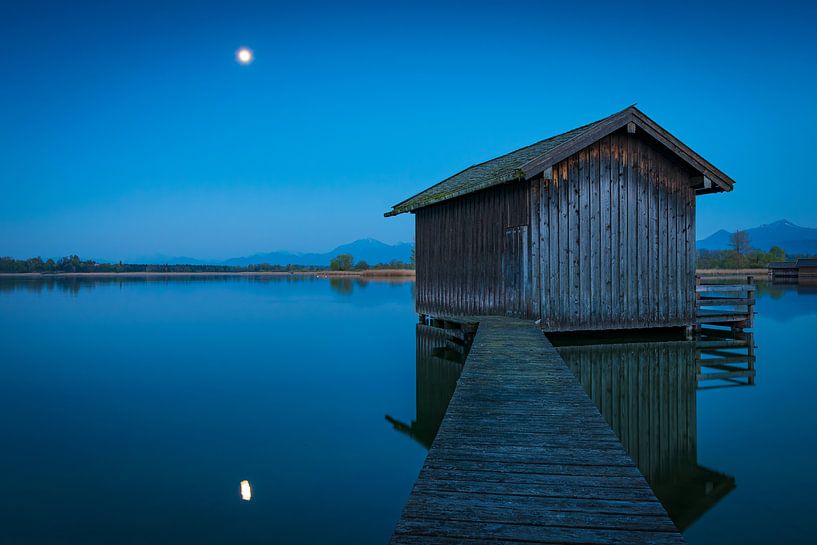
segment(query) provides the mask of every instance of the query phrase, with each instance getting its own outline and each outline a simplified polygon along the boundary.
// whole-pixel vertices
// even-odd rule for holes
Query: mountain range
[[[356,262],[363,259],[370,264],[385,263],[396,260],[409,262],[413,243],[387,244],[375,239],[368,238],[341,245],[327,252],[309,252],[275,251],[221,260],[207,260],[184,256],[169,256],[158,254],[129,259],[129,263],[152,264],[177,264],[245,266],[258,264],[283,265],[293,264],[297,265],[328,266],[330,260],[340,254],[351,254]],[[746,229],[751,247],[766,251],[775,245],[782,247],[788,255],[817,255],[817,228],[801,227],[785,219],[768,224]],[[697,249],[716,250],[731,249],[730,238],[733,233],[722,229],[703,239],[697,241]],[[97,262],[108,262],[102,259]]]
[[[817,228],[802,227],[784,219],[772,223],[751,228],[745,230],[749,237],[750,246],[760,250],[767,251],[773,246],[780,246],[789,255],[817,255]],[[733,233],[722,229],[703,239],[697,241],[697,249],[722,250],[731,249],[730,238]]]
[[[400,243],[391,245],[371,238],[367,238],[341,245],[327,252],[315,253],[280,251],[253,254],[249,256],[232,258],[224,260],[205,260],[184,256],[169,256],[158,254],[130,259],[127,262],[142,264],[164,264],[215,265],[244,266],[260,264],[283,265],[328,266],[331,259],[341,254],[351,254],[356,262],[363,260],[372,265],[380,263],[386,263],[396,260],[406,262],[410,262],[412,243]]]

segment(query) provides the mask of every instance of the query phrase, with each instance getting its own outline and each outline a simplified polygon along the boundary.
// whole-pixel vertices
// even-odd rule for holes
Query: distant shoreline
[[[751,276],[755,278],[764,278],[768,277],[769,272],[768,268],[747,268],[745,269],[697,269],[696,274],[700,276],[731,278]]]
[[[368,279],[387,278],[415,278],[416,272],[412,269],[371,269],[358,271],[233,271],[219,272],[215,271],[181,272],[142,271],[138,272],[70,272],[48,273],[35,272],[25,273],[0,273],[0,277],[62,278],[73,277],[134,277],[157,276],[299,276],[309,276],[321,278],[328,277],[363,277]]]
[[[216,271],[164,272],[158,271],[110,272],[69,272],[47,273],[38,272],[24,273],[0,273],[0,277],[62,278],[69,277],[127,277],[166,276],[170,277],[181,276],[310,276],[319,278],[328,277],[397,278],[416,278],[416,271],[412,269],[369,269],[357,271],[333,271],[329,270],[313,271],[230,271],[220,272]],[[759,278],[768,276],[768,269],[697,269],[696,274],[703,276],[732,277],[743,276],[751,276]]]
[[[41,272],[19,273],[0,273],[0,277],[111,277],[168,276],[304,276],[327,277],[416,277],[416,271],[412,269],[370,269],[357,271],[334,271],[330,270],[312,271],[194,271],[187,272],[178,271],[164,271],[102,272],[67,272],[45,273]],[[704,276],[750,276],[760,277],[768,275],[768,269],[697,269],[696,274]]]

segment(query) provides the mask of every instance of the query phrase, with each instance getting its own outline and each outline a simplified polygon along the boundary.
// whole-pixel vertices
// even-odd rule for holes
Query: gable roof
[[[696,182],[697,193],[701,194],[721,191],[731,191],[734,181],[654,122],[633,105],[619,112],[600,120],[530,145],[488,161],[472,166],[393,206],[392,210],[384,214],[388,217],[415,210],[483,189],[504,183],[533,178],[565,158],[617,130],[632,123],[663,145],[700,174]]]

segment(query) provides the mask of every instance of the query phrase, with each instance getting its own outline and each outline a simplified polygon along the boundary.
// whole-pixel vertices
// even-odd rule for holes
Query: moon
[[[250,501],[252,498],[252,492],[250,484],[248,480],[242,480],[240,483],[240,493],[243,501]]]
[[[236,52],[236,58],[237,62],[243,65],[250,64],[253,60],[254,56],[252,51],[246,47],[240,47]]]

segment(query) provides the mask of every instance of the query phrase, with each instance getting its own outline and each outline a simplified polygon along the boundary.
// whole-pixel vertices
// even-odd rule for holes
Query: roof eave
[[[631,119],[631,107],[609,117],[593,129],[556,147],[546,153],[535,158],[522,165],[520,169],[527,180],[537,176],[563,159],[584,148],[603,137],[626,125]]]
[[[521,170],[518,169],[514,171],[514,175],[498,183],[486,184],[476,187],[470,187],[448,193],[442,198],[431,200],[427,202],[422,202],[407,206],[403,206],[403,204],[410,201],[416,197],[412,197],[398,204],[393,206],[393,210],[384,213],[384,217],[392,217],[400,214],[409,212],[414,213],[416,210],[444,202],[482,190],[525,179]]]
[[[557,163],[607,135],[626,126],[631,123],[640,128],[701,174],[704,178],[713,182],[713,189],[706,187],[700,194],[716,192],[727,192],[732,190],[735,182],[729,177],[699,155],[686,145],[657,124],[635,107],[631,106],[618,114],[611,116],[609,120],[590,131],[551,150],[547,153],[533,159],[520,168],[527,180],[540,174]]]
[[[704,178],[708,178],[721,190],[715,192],[727,192],[733,189],[735,181],[660,126],[642,112],[636,108],[632,108],[633,121],[640,127],[700,173]]]
[[[698,173],[700,181],[693,181],[696,195],[731,191],[736,182],[652,120],[633,105],[601,121],[591,130],[563,143],[522,165],[518,171],[518,177],[500,183],[506,183],[520,179],[527,180],[540,175],[555,164],[613,132],[631,124],[632,131],[639,128],[663,145]],[[495,183],[484,187],[473,187],[447,194],[444,198],[404,206],[426,191],[421,192],[393,206],[391,211],[384,213],[384,217],[392,217],[403,213],[414,212],[419,209],[499,184]]]

